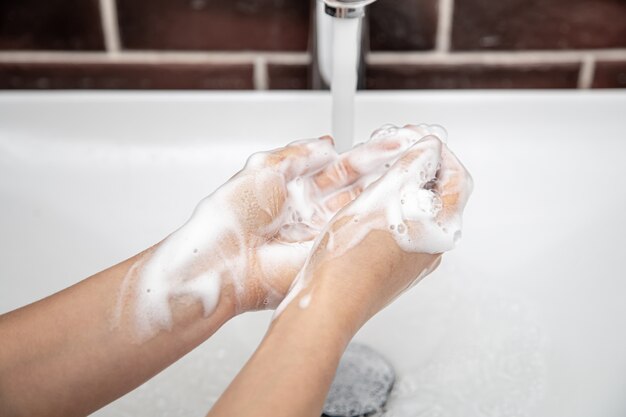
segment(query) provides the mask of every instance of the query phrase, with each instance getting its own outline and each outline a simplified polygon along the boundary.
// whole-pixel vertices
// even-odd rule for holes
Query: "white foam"
[[[307,294],[302,296],[299,302],[299,307],[303,309],[307,308],[310,304],[311,300],[311,294]]]
[[[375,132],[368,143],[359,145],[347,154],[338,155],[329,140],[298,141],[290,145],[305,153],[307,157],[290,157],[274,152],[261,152],[250,156],[243,170],[212,194],[199,203],[190,219],[132,267],[124,284],[123,296],[130,297],[135,307],[135,317],[140,335],[148,338],[161,329],[169,329],[172,325],[171,302],[180,297],[187,297],[202,303],[205,316],[211,315],[217,305],[222,287],[228,283],[234,287],[240,309],[251,273],[268,295],[262,302],[267,307],[274,307],[283,295],[272,278],[280,273],[296,273],[305,261],[313,241],[338,210],[325,203],[339,194],[353,191],[355,187],[366,188],[386,173],[395,179],[382,187],[375,184],[369,187],[346,214],[359,218],[364,213],[383,208],[380,202],[389,202],[385,224],[371,224],[366,218],[348,246],[358,243],[370,229],[388,227],[387,223],[400,226],[407,221],[422,220],[433,216],[438,206],[435,193],[420,187],[436,175],[436,162],[429,168],[427,176],[420,182],[410,181],[409,174],[391,167],[405,151],[425,136],[435,133],[445,137],[445,131],[438,127],[421,125],[408,128],[385,127]],[[449,246],[447,237],[410,242],[411,233],[398,233],[396,239],[407,250],[440,250]],[[334,183],[346,185],[339,189],[322,187],[315,180],[322,169]],[[346,171],[346,157],[351,168],[359,173],[356,184],[349,184],[348,178],[352,173]],[[449,228],[451,237],[459,228]],[[134,286],[129,285],[130,280],[137,280]],[[434,162],[437,156],[428,154]],[[131,295],[127,288],[135,288]]]
[[[328,236],[325,253],[337,257],[359,244],[372,230],[382,230],[391,233],[398,245],[407,252],[436,254],[451,250],[460,239],[462,224],[462,212],[472,189],[472,181],[464,168],[439,137],[446,138],[445,130],[438,126],[419,125],[401,129],[391,125],[386,125],[372,134],[372,140],[387,140],[390,136],[408,138],[413,145],[408,152],[391,166],[380,180],[369,185],[357,199],[337,214],[336,218],[348,217],[352,219],[338,228],[326,227],[319,236]],[[277,309],[276,316],[306,287],[311,278],[305,264],[286,298]],[[449,207],[445,207],[443,203],[449,197],[451,202]],[[366,165],[372,161],[366,159],[361,162]],[[320,244],[321,239],[317,238],[315,246]]]

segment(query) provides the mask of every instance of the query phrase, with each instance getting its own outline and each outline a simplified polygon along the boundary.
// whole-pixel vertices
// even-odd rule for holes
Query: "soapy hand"
[[[330,137],[296,142],[275,151],[258,153],[251,156],[244,169],[224,186],[231,189],[233,205],[243,233],[238,239],[248,249],[247,270],[238,272],[240,277],[238,291],[242,304],[242,310],[276,307],[283,298],[309,253],[313,241],[337,212],[356,197],[375,180],[379,179],[410,146],[422,137],[433,132],[443,133],[441,128],[423,125],[407,134],[386,134],[386,130],[340,156],[336,153]],[[388,126],[392,131],[397,129]]]
[[[215,192],[200,202],[189,221],[141,257],[127,275],[118,305],[117,318],[130,317],[134,320],[141,336],[148,337],[172,325],[171,302],[202,302],[206,316],[213,311],[221,294],[228,293],[235,298],[237,312],[276,307],[284,296],[307,257],[313,241],[337,211],[351,201],[380,176],[414,143],[426,135],[435,133],[441,136],[445,133],[440,127],[421,125],[411,130],[385,126],[375,133],[370,140],[341,155],[337,155],[330,137],[295,142],[277,150],[251,155],[244,168]]]
[[[460,237],[462,214],[472,188],[471,176],[449,149],[437,136],[426,136],[406,151],[381,178],[369,186],[357,198],[336,214],[320,235],[289,293],[278,309],[277,315],[296,299],[302,308],[315,301],[317,297],[332,297],[341,309],[359,312],[358,322],[363,323],[403,292],[436,268],[443,252],[452,249]],[[401,130],[419,131],[419,127],[408,126]]]

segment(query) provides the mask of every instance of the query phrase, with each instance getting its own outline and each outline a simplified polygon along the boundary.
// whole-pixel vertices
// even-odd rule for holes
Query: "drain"
[[[385,403],[395,380],[395,372],[387,360],[378,353],[369,347],[361,344],[351,343],[346,350],[341,360],[324,405],[323,412],[324,416],[341,417],[350,417],[366,415],[381,410]]]

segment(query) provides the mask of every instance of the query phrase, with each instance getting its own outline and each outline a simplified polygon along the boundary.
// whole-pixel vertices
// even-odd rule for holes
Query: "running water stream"
[[[338,152],[344,152],[352,147],[354,140],[354,99],[357,86],[357,78],[358,58],[360,50],[359,33],[361,18],[350,18],[346,19],[334,18],[333,23],[332,74],[331,88],[332,98],[332,132]]]

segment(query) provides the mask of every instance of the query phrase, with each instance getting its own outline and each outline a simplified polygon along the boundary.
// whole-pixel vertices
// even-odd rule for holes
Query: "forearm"
[[[228,291],[222,291],[218,305],[209,317],[204,317],[201,303],[171,300],[173,322],[170,330],[161,331],[149,340],[138,340],[133,320],[116,320],[116,310],[124,280],[138,255],[47,298],[0,317],[0,415],[7,416],[58,415],[67,416],[88,414],[136,387],[178,359],[206,339],[234,314],[234,305]]]
[[[311,291],[310,304],[305,309],[299,306],[298,296],[272,324],[264,339],[252,357],[221,397],[209,413],[210,417],[227,416],[282,417],[303,416],[319,416],[342,354],[350,340],[361,324],[361,314],[352,308],[343,309],[333,294],[328,297],[323,288],[317,287]]]

